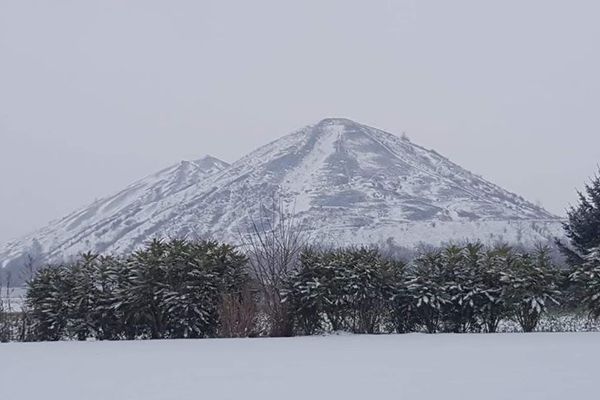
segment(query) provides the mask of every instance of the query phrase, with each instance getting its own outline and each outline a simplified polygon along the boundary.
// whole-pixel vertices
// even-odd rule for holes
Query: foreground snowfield
[[[59,400],[160,399],[262,399],[471,399],[589,399],[598,396],[597,380],[600,369],[600,334],[537,334],[459,335],[338,336],[279,339],[202,340],[163,341],[5,344],[0,345],[0,386],[3,399]]]

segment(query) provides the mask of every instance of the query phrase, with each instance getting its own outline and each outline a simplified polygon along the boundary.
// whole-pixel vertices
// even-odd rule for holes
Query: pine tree
[[[565,234],[569,240],[570,246],[557,242],[561,250],[572,266],[581,265],[584,261],[585,257],[591,250],[600,246],[600,175],[597,175],[590,183],[585,185],[585,193],[578,192],[579,200],[579,204],[569,209],[567,213],[568,220],[564,225]]]

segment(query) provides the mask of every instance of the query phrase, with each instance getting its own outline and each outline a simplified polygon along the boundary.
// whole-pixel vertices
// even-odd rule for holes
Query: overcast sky
[[[600,157],[600,1],[506,0],[499,1],[463,0],[302,0],[179,1],[123,0],[0,0],[0,242],[17,237],[178,160],[209,154],[231,162],[260,145],[327,116],[345,117],[401,135],[404,130],[413,142],[435,150],[468,169],[559,214],[575,199],[575,191],[594,173]]]

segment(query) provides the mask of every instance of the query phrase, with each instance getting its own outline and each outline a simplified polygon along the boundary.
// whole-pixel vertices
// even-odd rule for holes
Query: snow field
[[[130,400],[243,399],[345,399],[461,399],[512,400],[591,399],[597,396],[598,361],[600,357],[600,334],[590,333],[566,334],[396,335],[375,336],[359,335],[264,339],[103,342],[15,343],[0,345],[0,384],[3,399],[20,400],[89,400],[126,399]]]

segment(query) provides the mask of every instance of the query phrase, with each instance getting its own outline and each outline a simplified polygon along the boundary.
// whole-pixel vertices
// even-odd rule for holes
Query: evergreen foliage
[[[501,321],[510,316],[510,306],[508,303],[506,293],[507,282],[503,277],[504,272],[510,268],[513,256],[513,252],[511,248],[505,246],[501,246],[492,249],[488,249],[479,254],[477,262],[477,289],[476,302],[479,312],[479,316],[484,330],[489,333],[496,332]]]
[[[38,271],[34,279],[30,282],[27,294],[27,301],[28,305],[31,309],[32,325],[34,336],[40,340],[49,341],[56,341],[62,339],[65,335],[69,314],[69,304],[72,287],[69,282],[69,276],[67,272],[67,268],[63,266],[51,266]]]
[[[600,318],[600,175],[596,175],[592,181],[585,186],[585,192],[579,192],[579,204],[567,211],[568,220],[564,225],[565,233],[570,242],[570,246],[557,242],[573,269],[568,279],[562,288],[563,296],[567,301],[575,303],[579,301],[587,310],[592,318]]]
[[[408,264],[384,256],[374,248],[359,248],[328,250],[305,249],[300,255],[298,267],[283,281],[280,296],[292,323],[291,334],[313,335],[320,332],[344,330],[356,333],[413,332],[496,332],[501,321],[513,319],[525,332],[535,330],[541,317],[556,302],[561,275],[544,248],[529,253],[506,246],[487,247],[474,243],[461,246],[453,245],[425,252]],[[27,296],[28,317],[32,321],[35,340],[92,339],[97,340],[226,337],[252,336],[260,332],[272,335],[269,326],[259,326],[260,314],[269,325],[269,308],[261,298],[262,290],[247,266],[247,258],[232,247],[214,242],[164,241],[156,240],[126,257],[105,257],[86,253],[72,263],[44,268],[30,281]],[[585,302],[595,316],[600,315],[600,251],[593,251],[587,256],[585,265],[570,277],[572,282],[578,282]]]
[[[31,311],[36,339],[41,340],[58,340],[65,338],[83,340],[90,338],[104,340],[144,338],[191,338],[216,336],[219,326],[220,318],[219,311],[224,295],[230,298],[241,295],[250,281],[245,267],[247,259],[232,247],[214,242],[191,242],[183,240],[173,240],[166,242],[156,240],[124,259],[85,254],[73,263],[45,268],[39,271],[29,285],[27,304]]]
[[[511,318],[518,322],[524,331],[533,330],[550,303],[556,303],[558,271],[551,263],[546,250],[542,249],[532,254],[520,252],[506,246],[487,248],[478,243],[461,246],[453,246],[426,252],[408,265],[384,258],[375,250],[365,248],[322,252],[308,251],[302,254],[300,269],[289,279],[284,298],[294,316],[298,333],[311,334],[329,326],[334,331],[342,329],[358,333],[374,333],[386,331],[407,332],[423,330],[427,332],[495,332],[501,320]]]
[[[585,260],[586,255],[592,250],[600,246],[600,175],[596,175],[590,183],[586,184],[584,192],[578,192],[579,202],[576,206],[571,207],[567,212],[568,219],[564,226],[565,234],[569,240],[570,246],[558,242],[559,246],[571,265],[578,266],[582,264]]]
[[[589,312],[592,317],[597,319],[600,318],[600,246],[589,252],[586,256],[582,265],[576,268],[570,277],[572,282],[576,283],[578,290],[578,297]]]
[[[557,294],[556,269],[551,265],[547,249],[542,248],[537,250],[535,254],[517,254],[512,257],[512,261],[508,266],[509,268],[502,272],[502,280],[506,285],[506,299],[513,316],[520,325],[524,332],[532,332],[550,303],[559,304],[555,298]]]
[[[284,294],[284,301],[288,302],[295,319],[297,330],[305,334],[311,334],[328,325],[333,331],[348,330],[357,333],[377,333],[385,320],[389,311],[393,284],[392,276],[396,263],[383,259],[377,250],[364,248],[342,250],[318,252],[308,251],[302,254],[300,267],[296,273],[289,278]]]

